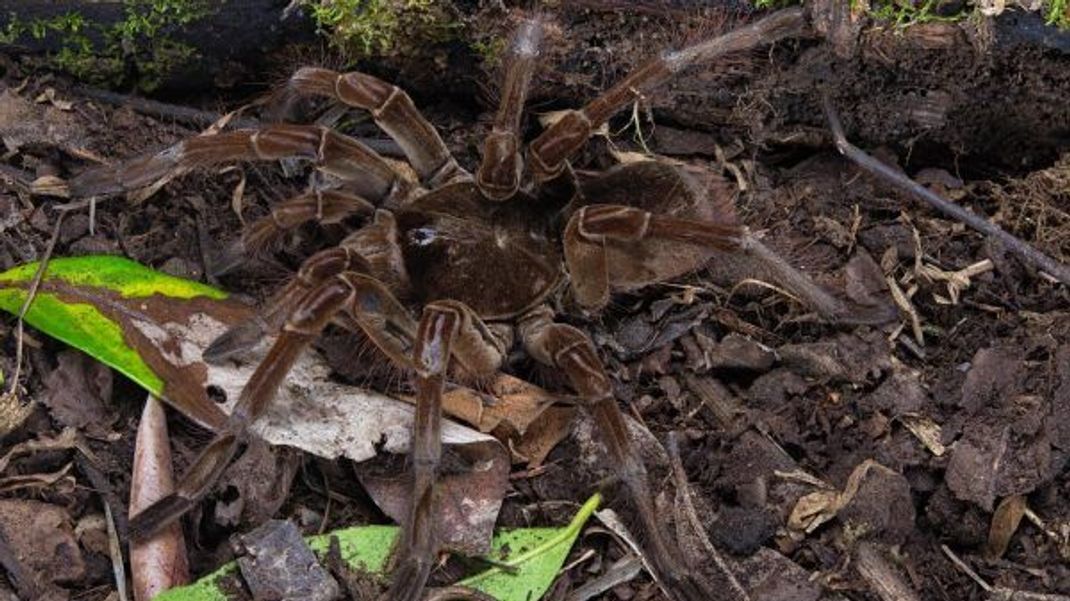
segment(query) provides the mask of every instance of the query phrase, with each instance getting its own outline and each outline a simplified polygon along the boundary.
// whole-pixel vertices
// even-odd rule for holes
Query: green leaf
[[[164,383],[136,351],[125,343],[120,326],[105,316],[91,304],[67,302],[51,292],[39,290],[25,316],[25,321],[40,330],[84,352],[121,372],[153,394],[162,395]],[[27,290],[15,288],[1,288],[0,293],[0,308],[17,315],[25,301]]]
[[[480,590],[502,601],[524,601],[540,599],[552,583],[585,523],[597,508],[602,498],[596,493],[581,508],[570,524],[562,528],[529,528],[503,531],[494,538],[491,557],[500,563],[501,567],[494,567],[462,581],[458,584]],[[512,567],[519,571],[515,574],[507,573],[502,567]]]
[[[538,601],[551,585],[585,523],[601,503],[601,495],[595,494],[580,509],[569,524],[560,528],[527,528],[502,530],[494,537],[491,558],[502,567],[496,566],[457,583],[483,592],[501,601]],[[326,553],[331,537],[338,537],[342,560],[355,569],[385,577],[384,571],[399,528],[391,526],[360,526],[308,538],[309,547],[321,555]],[[237,577],[237,566],[230,563],[190,585],[169,590],[156,597],[156,601],[227,601],[228,597],[223,591],[234,586],[233,579]],[[517,573],[511,575],[504,568],[513,567]]]
[[[228,297],[226,293],[210,286],[158,272],[123,257],[105,255],[54,259],[50,262],[42,283],[60,281],[81,288],[100,288],[110,290],[128,298],[145,297],[157,294],[178,299],[189,299],[199,295],[220,300]],[[39,263],[29,263],[0,274],[0,286],[29,285],[38,269]]]
[[[198,352],[192,357],[192,348],[183,337],[207,319],[224,324],[236,323],[248,314],[249,308],[228,300],[226,293],[205,285],[160,273],[124,258],[111,255],[53,259],[49,264],[25,317],[27,323],[47,334],[79,349],[122,373],[151,393],[166,400],[189,417],[209,427],[218,427],[226,418],[206,395],[203,387],[204,371]],[[17,315],[24,304],[39,263],[30,263],[0,274],[0,309]]]

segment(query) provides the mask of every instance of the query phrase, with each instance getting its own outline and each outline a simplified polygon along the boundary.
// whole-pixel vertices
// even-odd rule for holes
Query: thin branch
[[[934,208],[980,232],[996,239],[1015,252],[1030,265],[1043,271],[1065,285],[1070,286],[1070,267],[1046,255],[1028,243],[1007,232],[997,225],[946,199],[911,179],[903,173],[894,169],[861,150],[847,141],[841,122],[827,95],[823,95],[822,102],[838,151],[870,173],[912,194]]]
[[[67,211],[60,211],[57,217],[51,237],[28,289],[26,298],[19,311],[16,329],[16,351],[15,368],[11,381],[10,394],[15,394],[18,388],[23,358],[24,318],[35,298],[53,252],[60,233],[60,228]]]

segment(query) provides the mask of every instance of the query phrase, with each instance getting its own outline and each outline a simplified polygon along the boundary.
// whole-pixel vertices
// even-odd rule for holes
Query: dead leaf
[[[943,456],[946,452],[946,448],[941,441],[942,435],[941,426],[929,418],[923,415],[915,413],[909,413],[898,416],[898,420],[932,453],[938,457]]]
[[[984,553],[987,560],[994,561],[1003,556],[1027,509],[1025,497],[1021,495],[1013,495],[1003,499],[999,504],[993,514]]]
[[[86,567],[79,547],[75,538],[69,515],[63,508],[38,501],[15,499],[0,499],[0,527],[7,542],[25,567],[35,573],[39,582],[61,583],[78,581],[84,576]]]
[[[129,512],[132,517],[156,501],[173,492],[173,477],[170,445],[164,405],[150,394],[146,401],[138,427],[132,473]],[[133,593],[135,601],[148,601],[161,592],[189,582],[189,566],[181,523],[176,522],[147,539],[130,541],[130,561]]]
[[[576,407],[567,407],[562,406],[548,408],[531,426],[516,444],[512,445],[515,460],[526,464],[531,468],[536,468],[541,465],[554,447],[568,436],[572,422],[576,419],[577,411]]]
[[[76,349],[66,349],[57,355],[57,366],[45,379],[46,389],[41,401],[49,410],[53,418],[63,426],[79,429],[90,428],[95,436],[103,436],[117,418],[110,408],[112,389],[112,370]]]
[[[904,514],[910,514],[905,521],[912,525],[914,517],[908,485],[902,475],[872,460],[866,460],[857,466],[850,475],[842,492],[831,490],[821,490],[805,495],[798,500],[788,519],[788,528],[810,534],[821,525],[837,516],[862,524],[867,532],[873,534],[887,534],[894,538],[900,538],[910,526],[904,526]],[[859,492],[865,488],[865,499]],[[860,502],[854,505],[857,496]],[[845,511],[854,504],[850,511]]]
[[[331,381],[329,366],[318,352],[308,351],[298,359],[270,407],[251,427],[267,443],[300,449],[328,459],[344,457],[360,463],[375,458],[379,453],[408,454],[414,408],[401,400]],[[436,517],[442,542],[448,548],[473,555],[489,550],[490,539],[507,485],[510,462],[508,451],[495,438],[446,419],[441,427],[445,451],[463,459],[464,468],[440,476],[440,501]],[[199,385],[216,390],[228,400],[218,407],[228,414],[272,339],[266,340],[241,362],[229,362],[225,365],[203,364],[200,352],[225,329],[226,325],[203,314],[194,327],[170,330],[182,342],[172,359],[179,365],[204,365],[205,375]],[[384,512],[400,521],[407,509],[412,484],[405,471],[398,473],[395,464],[394,479],[375,482],[365,478],[365,486]],[[545,409],[545,401],[537,399],[525,406],[537,415]],[[358,466],[360,472],[370,471],[373,466]],[[530,398],[527,386],[518,387]]]
[[[837,491],[821,490],[804,496],[798,500],[788,519],[788,527],[795,530],[811,533],[824,523],[832,519],[837,514],[843,503],[841,493]]]
[[[510,457],[505,448],[496,441],[455,446],[444,454],[443,465],[437,480],[437,512],[435,516],[436,532],[442,548],[469,556],[486,555],[490,550],[490,544],[497,518],[508,484]],[[407,471],[398,469],[398,462],[381,457],[356,466],[356,472],[363,486],[382,511],[401,524],[409,511],[412,492],[412,481]]]
[[[20,427],[31,414],[36,406],[34,402],[23,403],[19,399],[18,395],[12,391],[0,392],[0,439]]]
[[[20,96],[11,89],[7,89],[0,93],[0,135],[7,150],[13,151],[29,144],[40,144],[63,149],[86,146],[87,135],[84,128],[71,112],[62,110],[54,106],[34,103]]]
[[[0,460],[0,472],[5,471],[12,460],[17,457],[40,451],[63,450],[78,448],[79,444],[77,432],[74,428],[66,428],[54,437],[41,436],[37,439],[20,443],[11,448]]]
[[[17,490],[28,489],[44,489],[49,488],[58,494],[69,494],[75,490],[76,483],[74,477],[69,474],[73,464],[69,463],[55,472],[18,475],[0,479],[0,493],[9,493]]]
[[[65,100],[58,99],[54,88],[50,87],[46,87],[44,91],[35,98],[35,102],[40,104],[47,103],[58,109],[65,111],[70,111],[73,107],[73,102]]]

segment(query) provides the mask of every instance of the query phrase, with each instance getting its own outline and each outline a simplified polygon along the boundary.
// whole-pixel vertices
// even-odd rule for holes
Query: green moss
[[[871,7],[870,14],[876,20],[891,24],[898,29],[905,28],[915,24],[935,22],[954,22],[963,20],[973,13],[968,9],[952,15],[941,15],[934,12],[939,5],[939,0],[924,0],[919,6],[910,1],[902,2],[897,1],[877,3]]]
[[[498,65],[501,61],[502,54],[505,52],[508,42],[506,38],[502,37],[496,37],[486,41],[478,40],[470,43],[471,49],[480,56],[485,67],[493,67]]]
[[[1070,0],[1050,0],[1045,11],[1045,19],[1047,24],[1056,26],[1061,29],[1070,29]]]
[[[968,2],[962,10],[952,14],[942,15],[937,12],[940,0],[925,0],[919,3],[909,0],[872,0],[867,11],[873,19],[880,22],[893,25],[896,29],[902,29],[919,23],[942,22],[958,22],[979,14]],[[1063,29],[1070,29],[1070,0],[1047,0],[1044,10],[1046,24]],[[788,6],[802,4],[802,0],[753,0],[754,8],[768,10],[784,8]],[[853,10],[857,5],[857,0],[849,0]]]
[[[448,12],[449,3],[441,0],[304,0],[317,26],[333,46],[337,48],[351,60],[372,56],[393,54],[416,48],[421,45],[445,42],[456,37],[461,24],[455,21]]]
[[[150,91],[159,86],[165,76],[177,66],[187,63],[196,56],[196,48],[170,38],[171,31],[206,17],[218,10],[218,4],[207,0],[122,0],[123,18],[112,24],[92,23],[79,13],[72,11],[47,19],[23,20],[14,12],[0,35],[0,44],[13,44],[23,39],[55,42],[60,48],[50,56],[50,66],[69,73],[79,79],[96,85],[118,86],[133,78],[132,82],[141,90]]]

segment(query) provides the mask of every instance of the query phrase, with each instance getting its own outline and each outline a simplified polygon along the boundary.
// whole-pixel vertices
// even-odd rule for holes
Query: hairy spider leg
[[[288,199],[273,206],[269,214],[248,225],[243,232],[241,240],[242,249],[245,253],[258,254],[270,251],[286,233],[290,232],[307,223],[336,224],[355,216],[371,216],[375,211],[375,206],[367,200],[359,196],[336,190],[314,190]]]
[[[663,53],[645,63],[609,89],[580,109],[568,112],[533,141],[529,146],[528,153],[535,180],[539,182],[551,179],[559,174],[568,160],[587,143],[593,132],[617,112],[641,95],[666,82],[690,65],[710,61],[728,54],[745,50],[787,37],[798,35],[806,25],[805,13],[800,6],[777,11],[753,23],[677,51]]]
[[[314,161],[318,169],[348,183],[351,192],[377,205],[381,205],[407,191],[405,183],[382,157],[357,140],[320,126],[279,124],[256,129],[243,129],[189,138],[155,154],[112,166],[89,170],[72,179],[69,184],[72,196],[84,197],[118,193],[142,188],[162,178],[185,170],[233,161],[262,161],[293,157],[306,158]]]
[[[288,89],[295,94],[327,96],[350,106],[367,110],[378,126],[397,142],[425,187],[434,188],[451,181],[469,178],[470,174],[459,166],[435,129],[418,110],[408,94],[400,88],[367,74],[356,72],[341,73],[327,69],[308,67],[298,70],[289,80]]]
[[[383,598],[389,601],[416,601],[421,599],[438,547],[437,526],[434,522],[436,511],[436,483],[441,454],[442,393],[451,358],[468,374],[479,377],[493,374],[500,368],[504,353],[485,325],[468,306],[456,301],[442,300],[430,303],[424,308],[412,352],[412,362],[415,368],[417,403],[413,426],[411,455],[413,475],[413,485],[410,508],[396,544],[391,587]]]
[[[652,502],[653,496],[645,467],[639,455],[613,393],[609,378],[589,336],[573,326],[553,322],[553,311],[544,305],[525,315],[519,323],[518,332],[527,352],[537,361],[562,370],[600,428],[615,474],[621,479],[637,509],[646,537],[646,546],[655,576],[677,601],[705,601],[716,597],[704,582],[693,574],[677,555],[676,548],[666,538],[664,521],[658,519]]]
[[[256,346],[264,336],[277,331],[308,292],[329,278],[350,271],[366,273],[385,285],[395,295],[406,295],[411,287],[397,243],[397,225],[392,213],[377,209],[372,220],[346,238],[339,246],[322,250],[305,260],[295,276],[254,316],[230,328],[210,344],[202,354],[206,361],[217,362],[246,351]],[[415,329],[410,327],[409,336],[414,335]]]
[[[525,19],[513,34],[504,61],[504,80],[499,108],[491,132],[484,141],[482,162],[476,173],[476,183],[483,195],[489,200],[500,201],[510,198],[518,191],[523,171],[520,132],[521,120],[532,76],[536,67],[543,33],[542,23],[536,19]]]
[[[566,264],[570,273],[572,290],[577,303],[586,310],[599,310],[608,304],[611,285],[606,244],[607,240],[637,244],[649,239],[659,239],[697,245],[718,250],[730,251],[737,248],[745,230],[733,220],[721,223],[700,221],[656,214],[630,206],[596,204],[583,207],[573,214],[565,230],[564,243]]]
[[[131,535],[135,538],[146,538],[178,519],[204,497],[216,482],[248,435],[248,427],[267,407],[297,357],[339,310],[351,303],[356,291],[345,277],[339,276],[326,281],[303,298],[269,351],[243,389],[240,397],[226,423],[213,440],[198,456],[180,480],[174,491],[130,518]]]

